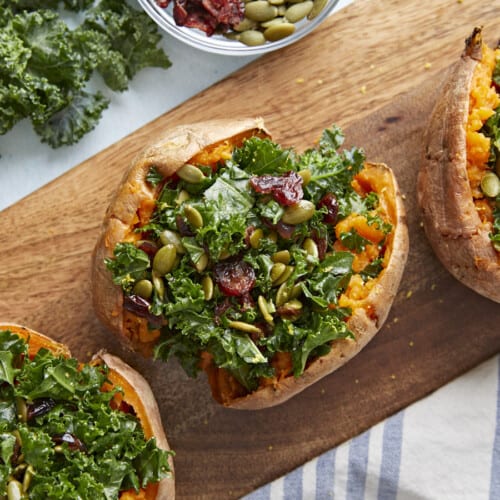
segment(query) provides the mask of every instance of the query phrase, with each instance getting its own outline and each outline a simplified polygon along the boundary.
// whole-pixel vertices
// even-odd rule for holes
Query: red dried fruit
[[[254,269],[247,263],[240,260],[232,260],[215,264],[214,273],[214,278],[220,289],[225,295],[234,296],[242,296],[248,294],[253,287],[256,279]]]
[[[323,221],[328,224],[336,224],[337,220],[339,208],[338,201],[333,193],[329,192],[324,195],[318,202],[318,209],[325,207],[327,210],[323,218]]]
[[[252,177],[250,180],[250,185],[256,192],[264,194],[271,194],[276,201],[282,205],[287,206],[295,204],[303,198],[302,177],[296,172],[290,171],[280,176],[265,175]]]

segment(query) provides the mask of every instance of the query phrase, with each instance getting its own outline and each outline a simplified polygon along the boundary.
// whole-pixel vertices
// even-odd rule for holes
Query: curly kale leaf
[[[100,73],[107,87],[115,91],[127,90],[129,81],[142,69],[149,66],[168,68],[171,62],[159,46],[161,37],[153,21],[144,13],[138,12],[123,2],[106,0],[97,3],[86,0],[73,0],[41,2],[19,0],[11,2],[0,1],[0,134],[5,134],[18,122],[26,118],[30,120],[42,141],[55,148],[76,143],[87,133],[95,128],[110,101],[99,91],[92,93],[85,89],[93,74]],[[57,10],[62,3],[67,10],[83,11],[83,22],[74,29],[70,29]]]

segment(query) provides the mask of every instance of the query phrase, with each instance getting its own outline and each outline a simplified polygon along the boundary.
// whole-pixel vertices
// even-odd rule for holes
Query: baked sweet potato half
[[[425,232],[437,256],[454,277],[478,293],[500,303],[500,88],[500,50],[490,48],[483,42],[481,30],[477,27],[466,41],[463,55],[452,67],[439,95],[428,126],[425,141],[425,152],[418,178],[418,200],[423,216]]]
[[[383,164],[366,163],[361,149],[341,150],[343,134],[336,126],[323,132],[316,148],[300,153],[273,143],[261,119],[212,121],[174,128],[158,143],[148,148],[133,162],[110,204],[94,253],[92,286],[95,311],[107,327],[125,340],[132,349],[165,360],[174,355],[191,377],[205,370],[215,400],[231,408],[258,409],[281,403],[345,363],[362,349],[384,323],[396,293],[407,257],[408,237],[403,204],[393,172]]]
[[[172,456],[162,425],[157,405],[148,383],[143,377],[120,359],[105,352],[98,352],[90,363],[82,364],[75,360],[66,346],[40,333],[19,325],[0,323],[0,440],[2,444],[0,458],[0,498],[62,499],[73,498],[114,498],[122,500],[173,499],[175,495]]]

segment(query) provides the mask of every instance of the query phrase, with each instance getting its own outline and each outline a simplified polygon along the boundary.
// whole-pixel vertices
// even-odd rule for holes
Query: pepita
[[[201,255],[195,264],[195,269],[200,273],[204,271],[208,264],[208,256],[206,253],[202,253]]]
[[[271,280],[273,283],[277,281],[283,274],[287,268],[286,264],[285,264],[281,262],[277,262],[271,267],[270,276]]]
[[[273,286],[277,286],[283,284],[281,283],[285,283],[292,274],[294,270],[294,266],[286,266],[285,270],[284,271],[277,280],[273,281]]]
[[[22,486],[20,482],[14,479],[10,480],[7,486],[7,496],[8,500],[21,500],[22,498]]]
[[[264,234],[262,229],[260,228],[256,228],[251,234],[249,238],[249,242],[251,247],[255,249],[257,249],[258,248],[260,244],[260,240],[263,238]]]
[[[271,257],[272,261],[276,263],[280,262],[286,264],[290,263],[291,256],[289,251],[287,250],[283,250],[281,251],[275,252]]]
[[[257,28],[258,24],[257,22],[246,17],[238,24],[238,25],[234,27],[234,30],[238,32],[242,32],[250,30]]]
[[[168,244],[160,248],[154,256],[153,261],[152,268],[158,275],[163,276],[172,271],[174,267],[175,262],[177,253],[174,245]]]
[[[135,294],[147,300],[151,297],[153,290],[153,284],[150,280],[144,279],[137,281],[133,289],[134,294]]]
[[[295,29],[295,25],[289,22],[279,22],[281,23],[274,24],[270,26],[264,31],[264,35],[267,41],[276,41],[284,38],[294,33]]]
[[[152,274],[152,282],[155,290],[157,294],[160,299],[163,299],[165,295],[165,285],[163,280],[162,277],[157,274],[153,271]]]
[[[318,259],[319,255],[319,252],[318,247],[316,243],[313,239],[308,237],[304,240],[303,244],[303,248],[306,252],[307,254],[316,259]]]
[[[205,275],[202,280],[202,288],[204,293],[204,297],[207,301],[213,299],[214,284],[212,279],[209,275]]]
[[[185,254],[185,249],[182,243],[180,234],[174,231],[167,229],[165,229],[159,236],[162,245],[173,244],[178,254]]]
[[[266,40],[262,32],[255,30],[248,30],[241,33],[239,40],[246,45],[251,46],[256,46],[264,44]]]
[[[204,224],[203,218],[199,211],[194,207],[191,205],[185,205],[184,209],[184,213],[189,223],[196,229],[200,229]]]
[[[261,295],[259,295],[258,300],[257,300],[259,308],[263,317],[266,322],[272,325],[274,324],[272,315],[270,313],[266,299]]]
[[[310,181],[312,176],[311,171],[308,169],[302,169],[304,170],[300,170],[298,173],[302,178],[302,180],[303,186],[307,186],[307,185]]]
[[[285,210],[281,219],[283,223],[292,225],[296,225],[307,221],[312,218],[315,212],[315,205],[311,201],[302,199],[296,203],[287,207]]]
[[[197,167],[193,165],[189,164],[185,164],[177,171],[177,175],[183,180],[191,184],[197,184],[201,182],[206,178],[202,171]]]
[[[494,198],[500,194],[500,179],[496,174],[492,172],[488,172],[482,177],[481,182],[481,188],[483,192],[486,196]]]
[[[240,321],[228,321],[228,326],[237,330],[243,331],[247,333],[253,333],[259,335],[263,333],[261,329],[258,327],[249,323],[244,322]]]
[[[314,19],[324,8],[329,0],[313,0],[313,6],[307,17],[309,21],[310,20]]]
[[[302,2],[294,4],[287,9],[285,15],[286,19],[291,23],[296,23],[305,18],[309,14],[313,7],[313,0],[307,0]]]
[[[249,2],[245,5],[245,15],[250,19],[259,22],[264,22],[270,20],[277,16],[277,7],[271,4],[266,0],[257,0]]]
[[[190,198],[190,197],[189,193],[185,190],[181,190],[175,200],[175,203],[179,206]]]

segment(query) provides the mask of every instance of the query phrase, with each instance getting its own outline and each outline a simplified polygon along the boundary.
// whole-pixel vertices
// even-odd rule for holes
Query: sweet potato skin
[[[150,356],[152,347],[129,337],[124,320],[122,290],[113,284],[103,262],[105,257],[110,257],[115,244],[124,240],[141,201],[146,198],[151,199],[156,194],[145,185],[145,175],[153,164],[165,175],[171,175],[186,162],[205,147],[218,141],[236,136],[246,130],[268,135],[262,120],[247,120],[206,122],[180,128],[168,133],[166,139],[148,149],[134,161],[109,208],[101,234],[94,251],[92,288],[96,312],[105,325],[127,342],[130,348]],[[390,258],[376,285],[359,305],[349,320],[349,326],[356,339],[335,341],[330,353],[311,362],[301,377],[286,376],[276,384],[262,387],[248,395],[229,397],[215,397],[223,406],[239,409],[259,409],[280,404],[341,366],[359,352],[377,333],[386,319],[400,283],[408,252],[409,242],[403,200],[392,170],[384,164],[366,163],[365,169],[383,178],[387,194],[384,199],[395,227],[392,237]],[[218,392],[217,379],[224,385],[229,380],[220,380],[216,369],[207,365],[206,370],[214,392]],[[185,145],[194,141],[196,146],[184,151]],[[171,137],[182,137],[173,141]]]
[[[493,301],[500,302],[500,267],[497,253],[492,246],[489,236],[489,229],[482,224],[474,203],[467,172],[466,128],[472,79],[475,68],[481,58],[481,31],[476,29],[466,42],[466,47],[460,59],[450,68],[431,116],[424,141],[425,148],[417,183],[417,198],[421,211],[426,235],[437,257],[454,277],[468,287]]]
[[[119,383],[124,390],[124,400],[133,406],[142,424],[146,438],[155,437],[158,447],[165,450],[170,449],[163,427],[159,410],[155,398],[147,381],[136,371],[117,357],[102,350],[94,355],[92,363],[104,363],[108,366],[110,380],[114,383]],[[0,323],[0,330],[8,330],[29,342],[28,347],[29,356],[34,355],[42,348],[48,349],[55,355],[67,357],[71,357],[71,353],[68,347],[43,334],[24,326],[12,323]],[[169,464],[171,472],[171,476],[162,480],[157,484],[152,484],[147,487],[144,500],[175,500],[175,490],[174,467],[172,457],[169,457]],[[136,494],[129,498],[136,498]]]

